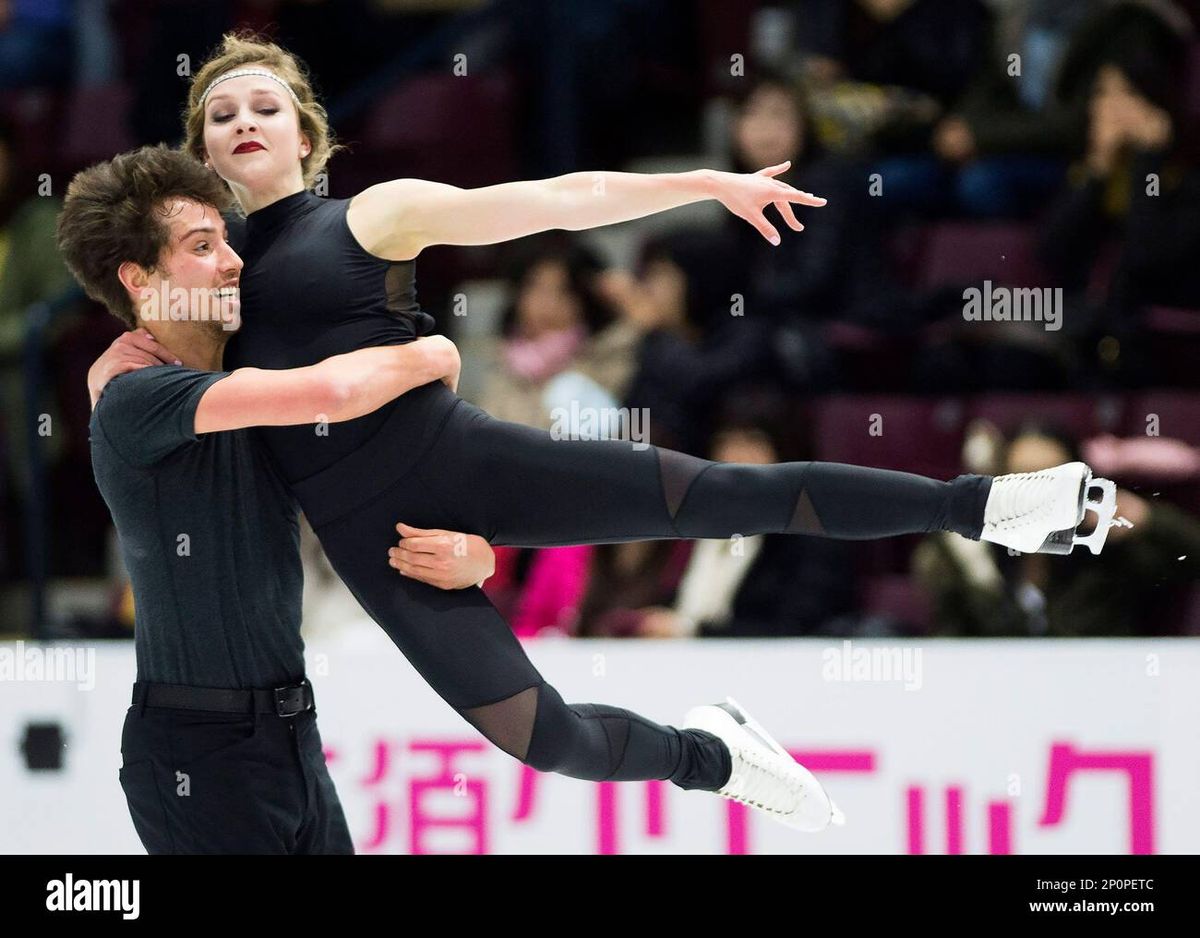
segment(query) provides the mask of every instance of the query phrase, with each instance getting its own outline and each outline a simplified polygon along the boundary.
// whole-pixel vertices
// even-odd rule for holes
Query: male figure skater
[[[95,409],[90,428],[95,476],[116,524],[135,594],[137,679],[123,731],[120,779],[136,830],[149,853],[353,853],[346,821],[323,756],[311,686],[305,677],[300,627],[302,580],[295,501],[246,426],[308,423],[321,413],[332,423],[349,420],[431,380],[456,384],[460,362],[453,344],[441,337],[338,355],[309,368],[221,371],[222,349],[238,323],[237,283],[243,261],[227,245],[218,208],[226,197],[221,183],[191,158],[164,146],[135,152],[84,171],[72,181],[59,222],[59,242],[69,266],[86,289],[132,328],[141,309],[158,310],[155,330],[182,363],[138,368],[109,382]],[[460,588],[479,583],[494,568],[491,547],[481,538],[470,538],[466,552],[435,548],[439,582]]]

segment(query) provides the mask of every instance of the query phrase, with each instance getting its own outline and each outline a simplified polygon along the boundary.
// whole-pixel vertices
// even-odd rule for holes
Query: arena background
[[[696,545],[680,542],[531,551],[501,550],[486,589],[568,700],[601,700],[675,723],[691,705],[734,695],[825,779],[850,824],[803,838],[725,802],[658,784],[605,785],[536,774],[489,745],[436,697],[334,579],[312,538],[306,540],[305,632],[327,754],[360,852],[1191,853],[1200,846],[1195,736],[1200,681],[1200,183],[1195,134],[1200,105],[1196,3],[1035,0],[810,0],[788,3],[589,0],[523,2],[12,0],[0,3],[0,639],[0,852],[140,852],[117,780],[120,726],[133,677],[133,610],[108,513],[91,478],[86,370],[122,327],[80,294],[56,257],[53,222],[72,172],[142,143],[177,142],[187,78],[227,29],[262,30],[308,62],[342,144],[319,193],[344,198],[377,181],[409,175],[469,187],[590,170],[754,169],[792,159],[786,181],[830,200],[803,216],[777,249],[711,201],[620,226],[483,248],[430,248],[417,261],[418,298],[463,352],[461,394],[498,416],[548,426],[553,413],[623,408],[648,417],[649,441],[707,457],[751,461],[818,458],[951,477],[963,471],[1012,472],[1081,457],[1120,487],[1119,510],[1135,527],[1114,531],[1102,556],[1023,557],[946,534],[858,543],[766,536],[745,574],[719,596],[693,575]],[[580,330],[569,354],[533,367],[522,353],[547,320]],[[1003,314],[1035,299],[1038,318]]]

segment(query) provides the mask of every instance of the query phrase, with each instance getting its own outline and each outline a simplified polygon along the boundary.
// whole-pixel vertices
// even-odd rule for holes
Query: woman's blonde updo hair
[[[204,160],[204,110],[199,98],[213,80],[234,69],[249,66],[260,66],[273,72],[290,86],[299,102],[299,127],[311,142],[311,152],[301,160],[304,186],[311,189],[333,154],[343,148],[334,143],[325,109],[315,98],[305,67],[297,58],[277,45],[251,32],[240,31],[224,34],[220,46],[195,74],[191,82],[185,114],[185,149],[200,161]]]

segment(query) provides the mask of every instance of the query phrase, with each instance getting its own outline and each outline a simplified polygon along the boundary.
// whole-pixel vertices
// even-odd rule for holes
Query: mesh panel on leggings
[[[497,746],[522,762],[526,757],[533,732],[537,709],[538,689],[536,685],[500,701],[462,711],[463,715],[487,738]]]
[[[807,489],[803,489],[797,502],[793,516],[785,533],[797,533],[819,535],[823,535],[825,530],[817,514],[809,496]]]
[[[709,461],[673,450],[657,448],[663,493],[672,521],[675,518],[691,484],[700,473],[711,464]]]

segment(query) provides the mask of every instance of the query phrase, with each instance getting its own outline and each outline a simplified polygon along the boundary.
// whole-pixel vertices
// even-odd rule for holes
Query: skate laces
[[[1044,507],[1045,499],[1055,480],[1048,470],[1030,472],[1009,474],[998,478],[1006,482],[997,493],[997,497],[989,507],[991,516],[988,523],[995,526],[1009,526],[1029,519]]]
[[[792,779],[780,775],[780,757],[773,753],[766,754],[755,748],[738,746],[733,754],[739,763],[730,782],[737,782],[738,792],[721,791],[725,797],[777,814],[787,815],[795,812],[804,796],[803,790],[797,793],[790,783]],[[777,801],[781,785],[786,786],[792,796],[792,803],[785,809],[771,805],[770,801]]]

